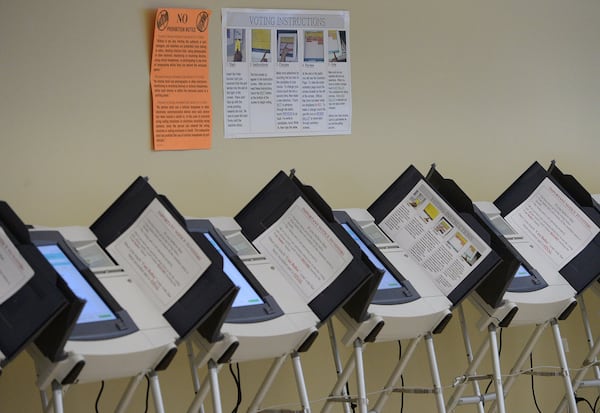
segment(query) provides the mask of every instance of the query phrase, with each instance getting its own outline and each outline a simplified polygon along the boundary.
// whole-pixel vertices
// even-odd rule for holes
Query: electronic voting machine
[[[236,288],[223,272],[221,256],[207,240],[186,232],[184,219],[163,195],[158,195],[145,179],[139,177],[96,221],[90,228],[68,227],[55,231],[36,229],[29,231],[32,241],[78,296],[86,299],[86,304],[65,347],[66,358],[57,362],[39,354],[34,354],[40,390],[61,385],[129,377],[133,378],[115,411],[125,411],[134,390],[144,376],[148,375],[152,388],[156,411],[164,411],[156,372],[166,368],[175,354],[177,344],[192,332],[198,331],[210,340],[218,340],[218,330],[237,292]],[[59,392],[54,391],[55,413],[57,408]]]
[[[410,166],[368,209],[350,209],[337,211],[337,218],[380,268],[388,269],[369,308],[371,314],[382,318],[386,322],[374,341],[411,339],[409,347],[390,376],[385,388],[372,410],[381,411],[407,363],[420,339],[425,338],[434,388],[418,391],[423,394],[435,394],[438,411],[444,412],[445,408],[433,345],[432,333],[440,333],[450,317],[450,311],[474,288],[482,283],[490,272],[498,265],[499,258],[491,248],[485,232],[478,226],[473,226],[472,219],[456,212],[425,179],[414,166]],[[346,320],[342,313],[342,321],[348,329],[347,335],[359,329]]]
[[[27,228],[18,216],[6,202],[0,200],[0,371],[22,351],[34,344],[47,359],[58,361],[63,357],[63,348],[84,304],[69,288],[59,275],[45,260],[31,241]]]
[[[495,317],[494,312],[503,312],[502,307],[513,305],[519,309],[511,318],[509,325],[536,325],[534,331],[503,384],[503,390],[505,394],[509,391],[524,363],[547,326],[552,328],[567,396],[572,410],[576,411],[575,403],[558,323],[567,317],[576,305],[576,294],[598,276],[598,270],[593,275],[588,272],[590,252],[598,250],[595,244],[598,229],[596,225],[570,198],[538,163],[534,164],[524,173],[494,202],[475,202],[475,210],[480,218],[501,241],[513,257],[505,259],[514,270],[514,276],[503,297],[503,304],[497,309],[492,309],[481,300],[477,300],[479,309],[483,310],[484,316]]]
[[[596,259],[589,262],[588,265],[596,265],[588,269],[590,276],[580,281],[579,288],[575,287],[579,292],[577,298],[578,306],[580,310],[587,342],[589,346],[589,351],[583,359],[572,380],[573,391],[577,392],[578,389],[588,387],[600,387],[600,369],[597,362],[597,357],[600,352],[600,340],[598,336],[594,337],[585,301],[583,292],[589,289],[600,297],[600,279],[597,277],[587,288],[585,285],[589,280],[593,278],[593,273],[599,273],[600,261]],[[589,193],[577,180],[574,176],[564,173],[557,166],[555,161],[552,161],[548,169],[550,175],[560,187],[564,191],[571,196],[574,202],[598,225],[598,217],[600,209],[600,205],[596,196]],[[555,412],[564,412],[567,404],[567,399],[563,398]],[[591,368],[593,371],[593,378],[586,380],[585,378]],[[586,290],[580,291],[581,288]]]
[[[331,210],[312,188],[304,185],[292,173],[289,177],[280,171],[234,218],[187,219],[189,231],[201,233],[213,242],[232,263],[229,274],[241,291],[222,329],[224,336],[234,338],[240,345],[230,356],[229,361],[241,361],[274,358],[274,363],[248,411],[256,412],[287,354],[292,356],[303,411],[310,410],[299,362],[299,353],[307,350],[316,336],[318,327],[324,322],[341,306],[346,306],[356,319],[364,319],[369,296],[373,293],[381,274],[361,254],[359,250],[333,219]],[[195,342],[200,349],[197,359],[218,349],[219,343],[211,345],[202,339]]]

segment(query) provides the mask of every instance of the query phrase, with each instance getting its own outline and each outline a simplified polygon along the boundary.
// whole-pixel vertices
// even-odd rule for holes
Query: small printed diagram
[[[442,236],[446,235],[453,227],[453,225],[448,222],[443,216],[434,227],[434,232]]]
[[[481,257],[481,253],[472,245],[471,245],[463,252],[462,257],[467,264],[471,266]]]
[[[464,236],[463,234],[458,231],[456,231],[450,239],[448,239],[447,243],[457,252],[458,252],[467,244],[467,240]]]
[[[429,203],[421,212],[420,216],[424,223],[429,223],[435,220],[436,218],[439,214],[439,210],[431,203]]]
[[[297,51],[297,44],[298,34],[296,30],[277,30],[277,39],[278,61],[281,62],[298,62]]]
[[[413,208],[417,208],[418,207],[425,201],[425,197],[424,196],[421,192],[417,190],[412,194],[411,195],[408,201],[409,206]]]
[[[324,62],[324,35],[323,31],[311,31],[309,30],[304,32],[304,62]]]
[[[245,50],[244,52],[246,42],[245,35],[245,30],[237,28],[229,28],[226,30],[227,36],[227,62],[246,62]]]
[[[334,30],[328,30],[328,62],[347,62],[346,41],[346,31]]]
[[[254,62],[271,62],[271,30],[267,29],[251,29],[251,48],[252,46],[251,61]]]

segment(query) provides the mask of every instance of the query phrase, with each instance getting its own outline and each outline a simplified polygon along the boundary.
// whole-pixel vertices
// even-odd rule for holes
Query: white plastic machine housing
[[[256,251],[242,233],[240,227],[232,217],[214,217],[208,219],[217,230],[222,234],[234,251],[238,252],[239,257],[267,292],[271,294],[284,313],[279,317],[264,321],[248,323],[233,323],[225,321],[221,329],[224,336],[223,340],[215,343],[208,342],[202,335],[195,333],[192,336],[203,358],[208,357],[215,360],[219,360],[232,343],[236,341],[240,344],[230,359],[233,362],[239,362],[279,357],[289,354],[297,350],[307,339],[316,334],[319,319],[286,280],[285,278],[267,258]],[[245,246],[243,250],[238,249],[241,242]]]
[[[450,316],[452,304],[433,282],[424,269],[413,260],[394,242],[389,240],[385,242],[375,242],[375,245],[392,265],[409,281],[421,298],[406,303],[385,305],[371,303],[368,309],[371,318],[362,323],[358,323],[343,310],[337,312],[336,315],[348,330],[342,338],[342,342],[346,345],[350,345],[357,338],[364,340],[371,332],[378,322],[383,321],[384,325],[375,338],[375,342],[381,342],[419,337],[434,330],[445,318]],[[364,229],[370,226],[376,226],[374,219],[366,209],[353,208],[343,210],[363,231],[364,235],[369,234]]]
[[[84,341],[68,340],[64,349],[68,357],[57,363],[52,363],[33,347],[32,352],[38,375],[38,386],[45,389],[54,380],[60,383],[79,362],[84,361],[85,365],[77,377],[76,383],[80,383],[129,377],[153,370],[165,357],[170,352],[176,349],[175,343],[179,336],[153,304],[131,280],[126,271],[118,265],[98,266],[93,263],[105,263],[109,261],[100,247],[93,232],[85,227],[64,227],[56,229],[88,264],[98,279],[120,305],[125,309],[139,330],[128,335],[104,340]]]
[[[559,318],[563,312],[575,304],[575,298],[576,292],[562,275],[552,267],[544,255],[526,236],[516,232],[512,235],[506,235],[505,237],[515,249],[525,260],[541,274],[547,286],[541,289],[531,291],[515,292],[507,291],[503,298],[504,302],[500,307],[493,309],[476,294],[472,295],[473,300],[483,315],[483,319],[494,318],[501,320],[505,317],[510,308],[517,306],[518,310],[511,322],[510,326],[541,324],[553,318]],[[491,202],[475,202],[474,206],[487,216],[492,223],[505,220],[501,217],[499,209]],[[485,328],[488,322],[480,322],[480,328]]]

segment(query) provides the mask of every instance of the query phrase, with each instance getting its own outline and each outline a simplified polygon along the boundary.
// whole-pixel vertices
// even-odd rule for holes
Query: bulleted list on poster
[[[222,9],[224,116],[224,134],[226,138],[332,135],[351,134],[352,105],[349,45],[349,11],[335,11],[251,9]]]

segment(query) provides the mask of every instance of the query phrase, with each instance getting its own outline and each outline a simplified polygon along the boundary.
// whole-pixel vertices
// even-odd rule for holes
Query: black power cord
[[[232,409],[232,413],[237,413],[240,405],[241,405],[242,399],[241,381],[239,363],[235,363],[236,367],[236,372],[234,372],[233,367],[233,363],[229,363],[229,370],[233,378],[236,385],[237,391],[237,397],[236,404],[233,410]]]
[[[103,392],[105,384],[104,380],[101,381],[101,386],[98,393],[95,403],[95,412],[98,413],[99,413],[99,401]]]

